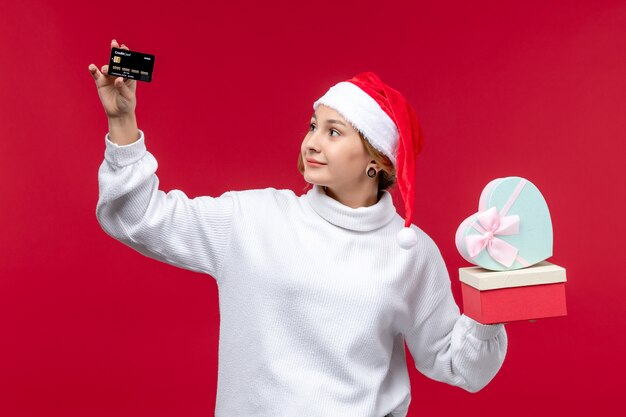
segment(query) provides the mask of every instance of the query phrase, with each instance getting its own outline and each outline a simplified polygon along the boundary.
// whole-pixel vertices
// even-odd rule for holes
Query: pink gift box
[[[459,276],[461,283],[464,310],[464,314],[483,324],[490,324],[564,316],[567,316],[565,292],[566,270],[559,266],[544,261],[530,267],[511,271],[493,271],[478,267],[459,268]]]

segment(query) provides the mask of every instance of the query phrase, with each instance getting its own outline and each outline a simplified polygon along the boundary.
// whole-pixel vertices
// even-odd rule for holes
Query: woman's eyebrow
[[[346,126],[346,124],[338,120],[332,119],[328,119],[326,122],[329,124],[339,124],[345,126]],[[317,118],[315,114],[313,114],[312,117],[313,118],[316,120],[317,120]]]

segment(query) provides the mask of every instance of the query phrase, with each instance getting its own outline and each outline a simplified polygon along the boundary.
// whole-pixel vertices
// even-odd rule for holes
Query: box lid
[[[559,266],[550,263],[545,260],[530,267],[508,271],[494,271],[485,269],[481,267],[473,267],[459,268],[459,277],[460,281],[481,291],[494,289],[546,284],[566,282],[566,270]]]

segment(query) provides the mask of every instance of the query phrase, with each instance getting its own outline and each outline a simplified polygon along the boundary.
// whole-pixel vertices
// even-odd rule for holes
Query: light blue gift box
[[[534,265],[552,256],[553,252],[553,233],[550,215],[546,201],[536,186],[526,179],[516,176],[493,179],[483,190],[480,197],[478,211],[462,222],[456,232],[455,240],[458,251],[468,262],[489,270],[500,271],[520,269]],[[502,224],[515,223],[517,233],[507,234],[499,234],[496,228],[486,229],[479,219],[489,217],[493,219],[497,217],[492,224]],[[507,248],[499,252],[497,248]],[[470,255],[473,249],[474,256]],[[514,251],[518,252],[512,257]]]

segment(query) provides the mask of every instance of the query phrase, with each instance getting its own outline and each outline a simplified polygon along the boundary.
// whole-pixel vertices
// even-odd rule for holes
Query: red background
[[[188,196],[217,195],[229,190],[272,187],[292,189],[299,194],[306,184],[296,169],[297,154],[312,111],[311,104],[332,85],[365,70],[373,70],[414,104],[424,130],[426,145],[417,165],[418,187],[413,221],[437,242],[448,265],[457,302],[461,302],[457,268],[467,266],[454,247],[454,234],[460,222],[475,211],[481,190],[493,178],[516,175],[529,179],[543,192],[553,217],[555,255],[548,260],[567,268],[568,317],[507,324],[509,351],[501,371],[487,387],[475,394],[427,379],[416,371],[409,356],[413,398],[409,416],[523,416],[618,414],[621,407],[626,343],[623,260],[626,104],[626,1],[569,1],[293,2],[191,2],[148,3],[22,1],[0,2],[0,351],[0,416],[206,416],[214,414],[219,320],[216,285],[212,278],[150,260],[104,234],[96,220],[97,170],[102,161],[107,122],[87,65],[107,63],[112,37],[133,49],[157,55],[153,83],[139,83],[137,118],[150,150],[158,160],[162,190],[183,189]]]

